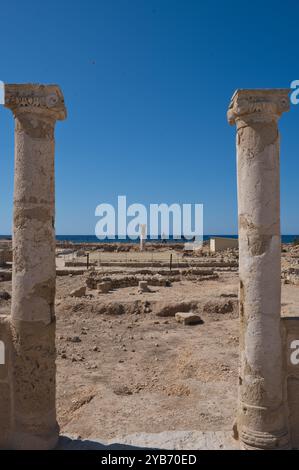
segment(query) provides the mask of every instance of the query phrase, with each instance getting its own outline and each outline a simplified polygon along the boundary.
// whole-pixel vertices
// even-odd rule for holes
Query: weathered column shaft
[[[13,416],[11,444],[13,448],[29,448],[44,449],[54,447],[58,438],[58,426],[56,420],[55,397],[55,312],[54,308],[55,296],[55,276],[54,185],[54,128],[56,119],[65,119],[65,111],[63,98],[58,86],[24,85],[5,85],[5,105],[13,111],[15,118],[15,170],[14,195],[13,252],[12,316],[13,358],[12,412]]]
[[[280,322],[281,296],[281,260],[279,157],[279,135],[277,123],[281,114],[289,109],[288,90],[238,90],[233,96],[228,114],[229,123],[237,125],[238,216],[239,220],[240,328],[240,358],[238,428],[241,445],[245,448],[284,448],[289,446],[289,436],[283,392],[282,345]]]

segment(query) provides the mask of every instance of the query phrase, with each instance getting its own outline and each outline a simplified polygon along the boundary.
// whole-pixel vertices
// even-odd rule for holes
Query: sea
[[[139,238],[133,240],[128,237],[125,239],[116,237],[114,238],[107,238],[103,240],[99,240],[95,235],[56,235],[56,240],[61,241],[77,243],[111,243],[115,242],[126,243],[139,243]],[[231,235],[210,234],[202,236],[204,241],[208,240],[213,237],[238,238],[237,234]],[[292,243],[296,240],[299,240],[299,235],[282,235],[282,243]],[[178,238],[171,235],[166,241],[166,243],[186,243],[187,240],[184,238]],[[149,235],[146,240],[153,242],[160,242],[164,239],[160,236],[156,239],[152,239]],[[11,235],[0,235],[0,239],[11,239]]]

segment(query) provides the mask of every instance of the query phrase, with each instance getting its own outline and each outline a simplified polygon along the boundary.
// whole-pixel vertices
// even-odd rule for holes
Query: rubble
[[[177,312],[175,315],[175,319],[178,320],[176,321],[185,325],[191,325],[203,323],[203,322],[200,316],[199,315],[192,312]]]

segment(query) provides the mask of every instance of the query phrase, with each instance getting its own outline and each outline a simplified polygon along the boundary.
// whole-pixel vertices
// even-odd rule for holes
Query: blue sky
[[[235,129],[226,123],[226,112],[230,98],[236,88],[289,87],[293,80],[299,79],[298,46],[299,3],[295,1],[221,1],[207,2],[196,0],[55,0],[48,2],[32,0],[1,1],[0,51],[0,79],[7,83],[26,82],[57,83],[63,90],[68,110],[68,119],[56,125],[56,230],[58,234],[93,234],[96,220],[94,213],[96,206],[103,202],[115,204],[118,195],[126,195],[129,203],[204,203],[204,233],[237,233],[236,171],[235,164]],[[299,120],[299,104],[281,119],[281,191],[282,233],[299,233],[299,223],[297,203],[299,194],[298,175],[299,166],[297,141]],[[0,108],[0,234],[11,233],[11,221],[13,182],[13,120],[10,111]]]

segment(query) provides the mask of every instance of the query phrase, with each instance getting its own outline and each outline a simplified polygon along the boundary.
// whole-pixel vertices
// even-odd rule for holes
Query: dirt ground
[[[72,290],[85,284],[87,274],[58,276],[56,302],[57,328],[57,401],[58,419],[62,432],[83,438],[96,438],[108,440],[134,433],[194,430],[217,431],[230,430],[234,419],[236,404],[238,368],[238,314],[237,310],[238,272],[222,272],[217,279],[196,281],[184,279],[169,286],[150,286],[150,292],[139,293],[137,286],[114,289],[104,295],[93,289],[87,289],[85,296],[79,298],[69,296]],[[299,285],[282,283],[282,315],[299,315]],[[173,310],[164,310],[167,305],[174,305],[177,312],[181,308],[198,312],[203,323],[195,325],[182,325],[176,321]],[[1,313],[7,312],[10,307],[10,300],[0,300]],[[0,289],[11,293],[11,281],[1,282]],[[120,304],[125,308],[114,308]],[[217,310],[217,305],[224,307]]]
[[[166,302],[184,301],[188,296],[191,300],[216,297],[221,293],[237,293],[237,276],[230,276],[220,282],[207,281],[202,283],[184,281],[171,287],[153,287],[153,293],[136,294],[137,287],[123,288],[107,294],[98,294],[88,302],[65,298],[69,289],[81,284],[83,280],[77,277],[59,279],[57,300],[58,360],[58,415],[62,431],[85,438],[95,436],[107,439],[136,432],[158,432],[166,430],[211,429],[219,430],[231,428],[235,409],[238,350],[238,322],[228,314],[220,314],[210,320],[208,313],[201,314],[202,324],[190,326],[181,325],[172,317],[158,317],[155,312],[129,312],[119,315],[105,315],[97,312],[99,302],[116,301],[133,303],[137,300],[151,302],[158,298]],[[81,341],[74,343],[68,339],[76,340],[77,335]]]

